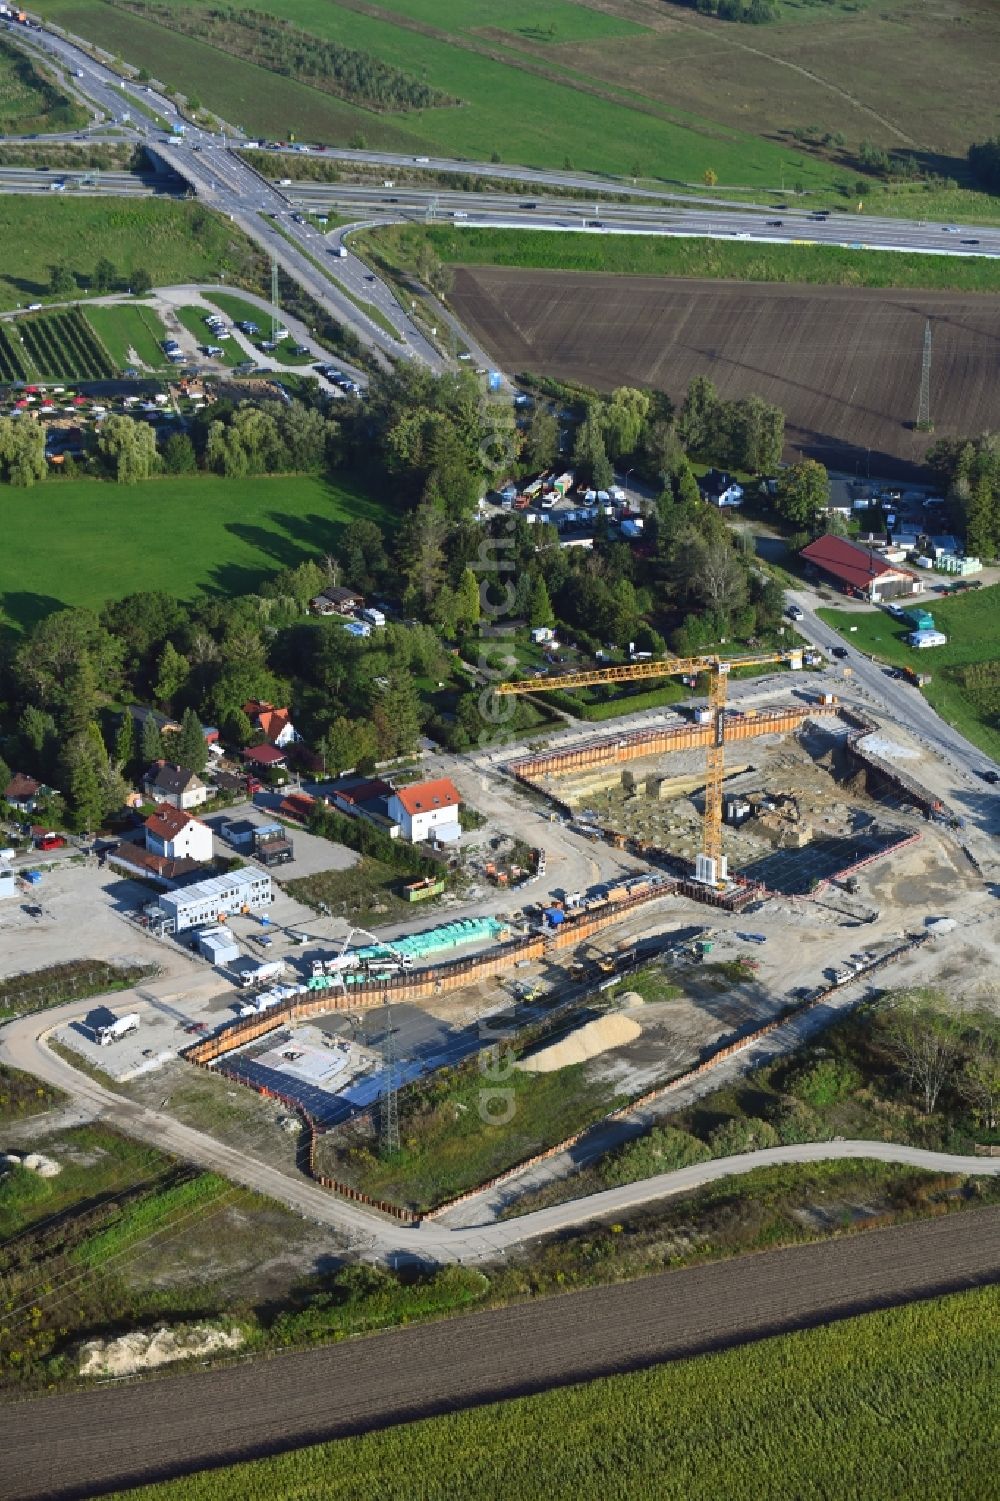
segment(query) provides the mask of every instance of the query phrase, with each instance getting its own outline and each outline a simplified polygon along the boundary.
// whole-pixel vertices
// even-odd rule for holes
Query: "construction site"
[[[783,895],[805,895],[846,868],[892,848],[913,833],[915,815],[923,819],[904,789],[873,775],[851,743],[858,730],[834,714],[815,718],[804,717],[788,732],[768,730],[730,745],[722,789],[722,828],[729,874]],[[592,830],[648,855],[658,854],[672,866],[694,868],[704,840],[706,777],[704,748],[683,746],[649,753],[638,743],[635,759],[547,770],[536,776],[529,764],[518,772],[569,812],[580,831]],[[682,742],[691,737],[682,729],[677,738]]]

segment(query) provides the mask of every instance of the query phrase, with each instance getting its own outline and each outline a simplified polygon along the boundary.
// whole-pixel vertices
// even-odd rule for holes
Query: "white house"
[[[282,749],[291,744],[300,742],[302,737],[295,729],[287,707],[277,708],[265,701],[252,700],[243,707],[256,730],[260,732],[263,741]]]
[[[162,803],[145,822],[146,849],[157,855],[172,859],[188,859],[203,863],[211,862],[213,855],[213,837],[211,829],[204,823],[187,812]]]
[[[460,796],[450,779],[444,778],[394,790],[388,802],[389,817],[400,825],[404,838],[416,844],[429,839],[442,843],[453,842],[460,837],[459,811],[461,804]]]
[[[143,789],[147,797],[159,803],[166,803],[178,809],[187,809],[199,805],[209,798],[209,790],[205,783],[194,773],[175,765],[158,761],[146,773],[143,783]]]

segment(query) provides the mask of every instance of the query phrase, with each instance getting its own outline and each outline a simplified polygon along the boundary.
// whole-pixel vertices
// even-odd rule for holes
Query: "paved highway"
[[[67,1501],[501,1399],[650,1366],[902,1303],[993,1284],[999,1276],[1000,1209],[990,1208],[660,1274],[440,1321],[271,1359],[15,1403],[3,1409],[2,1501]],[[407,1494],[405,1476],[386,1483],[386,1493]],[[990,1441],[984,1432],[976,1440],[985,1465]]]
[[[200,199],[231,219],[274,258],[280,266],[343,325],[352,329],[377,357],[418,358],[438,370],[445,363],[436,349],[381,285],[377,290],[384,315],[392,302],[391,321],[400,336],[392,337],[357,301],[375,302],[367,267],[350,254],[325,267],[326,248],[310,227],[296,222],[282,193],[245,164],[230,147],[231,136],[214,134],[187,122],[183,140],[165,135],[163,122],[179,122],[176,106],[150,88],[123,80],[68,39],[48,30],[16,28],[19,42],[59,62],[67,71],[75,88],[112,119],[127,124],[130,135],[191,186]]]

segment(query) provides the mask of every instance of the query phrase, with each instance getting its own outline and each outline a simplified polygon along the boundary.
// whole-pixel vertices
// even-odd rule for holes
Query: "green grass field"
[[[438,1205],[583,1128],[623,1102],[627,1095],[617,1096],[609,1083],[587,1079],[585,1064],[574,1064],[543,1075],[503,1069],[502,1086],[471,1067],[459,1072],[450,1080],[414,1087],[400,1097],[401,1152],[391,1159],[377,1158],[353,1132],[329,1131],[318,1140],[318,1168],[362,1188],[368,1194],[422,1210]],[[497,1113],[503,1113],[503,1129],[498,1129]]]
[[[151,308],[138,303],[117,305],[94,306],[87,309],[86,317],[121,370],[133,364],[130,351],[151,371],[165,368],[167,363],[162,346],[166,331],[158,314]]]
[[[430,229],[394,226],[362,233],[377,246],[385,241],[404,261],[412,261],[420,237],[425,235],[440,258],[450,264],[483,265],[604,272],[629,275],[725,279],[758,282],[963,290],[983,293],[1000,291],[1000,262],[989,259],[898,253],[866,253],[835,246],[765,245],[704,239],[679,239],[663,236],[601,236],[559,231],[511,231],[439,226]],[[845,239],[854,239],[862,232],[857,225],[845,226]]]
[[[641,152],[643,172],[675,181],[697,181],[709,167],[725,182],[778,186],[784,177],[816,189],[832,184],[837,171],[832,165],[738,127],[717,125],[709,99],[702,110],[676,109],[660,89],[639,95],[626,81],[604,81],[565,55],[565,47],[602,46],[613,36],[630,48],[643,46],[646,31],[636,23],[572,4],[547,1],[538,16],[523,3],[500,19],[501,35],[483,35],[467,11],[450,0],[428,0],[395,21],[389,9],[372,13],[322,0],[279,0],[266,8],[317,35],[371,53],[464,103],[393,116],[357,107],[238,59],[150,20],[95,0],[43,0],[41,12],[193,94],[234,123],[256,133],[345,144],[360,132],[370,147],[486,158],[496,151],[506,161],[560,168],[568,157],[577,168],[631,174]],[[485,0],[477,0],[477,11],[487,14]]]
[[[0,624],[23,630],[51,611],[71,605],[97,608],[107,600],[145,589],[160,589],[186,600],[203,593],[228,595],[252,592],[268,574],[335,548],[342,524],[358,516],[384,522],[386,513],[368,496],[346,484],[333,484],[314,477],[269,477],[235,480],[201,475],[151,480],[136,488],[97,481],[50,481],[37,491],[38,503],[7,508],[4,555],[7,562],[5,589],[0,598]],[[45,526],[38,526],[39,505],[44,510]]]
[[[1000,760],[1000,638],[996,624],[1000,618],[1000,585],[945,598],[931,596],[925,606],[948,639],[947,645],[918,652],[906,644],[905,636],[913,628],[884,612],[827,608],[818,610],[821,617],[841,633],[851,646],[885,663],[912,667],[932,674],[933,681],[923,691],[938,713],[990,756]]]
[[[1000,1288],[986,1288],[867,1315],[717,1354],[463,1412],[118,1494],[117,1501],[396,1501],[402,1496],[441,1501],[474,1496],[483,1501],[519,1501],[544,1496],[553,1501],[722,1501],[846,1501],[891,1496],[893,1501],[983,1501],[994,1492],[995,1377],[992,1335],[1000,1318]]]
[[[164,200],[78,199],[60,196],[7,196],[0,198],[0,242],[17,248],[17,254],[6,257],[0,271],[0,310],[48,299],[51,266],[66,263],[85,289],[98,259],[109,257],[125,278],[133,268],[145,268],[157,285],[216,280],[221,270],[231,280],[255,279],[262,264],[260,253],[232,226],[197,203]]]
[[[87,113],[41,72],[31,59],[6,40],[0,40],[0,135],[16,135],[57,132],[80,128],[88,121]]]

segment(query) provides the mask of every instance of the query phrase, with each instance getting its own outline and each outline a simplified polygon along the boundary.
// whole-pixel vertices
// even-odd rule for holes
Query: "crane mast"
[[[495,684],[495,690],[499,695],[544,693],[550,690],[659,679],[663,677],[707,673],[709,682],[708,698],[710,713],[709,738],[706,756],[706,773],[702,849],[696,861],[695,879],[715,886],[727,880],[726,858],[723,851],[723,787],[725,771],[725,712],[729,674],[734,668],[785,663],[794,668],[801,668],[803,659],[801,647],[785,650],[724,659],[714,654],[567,672],[547,681],[535,679],[515,680]]]

